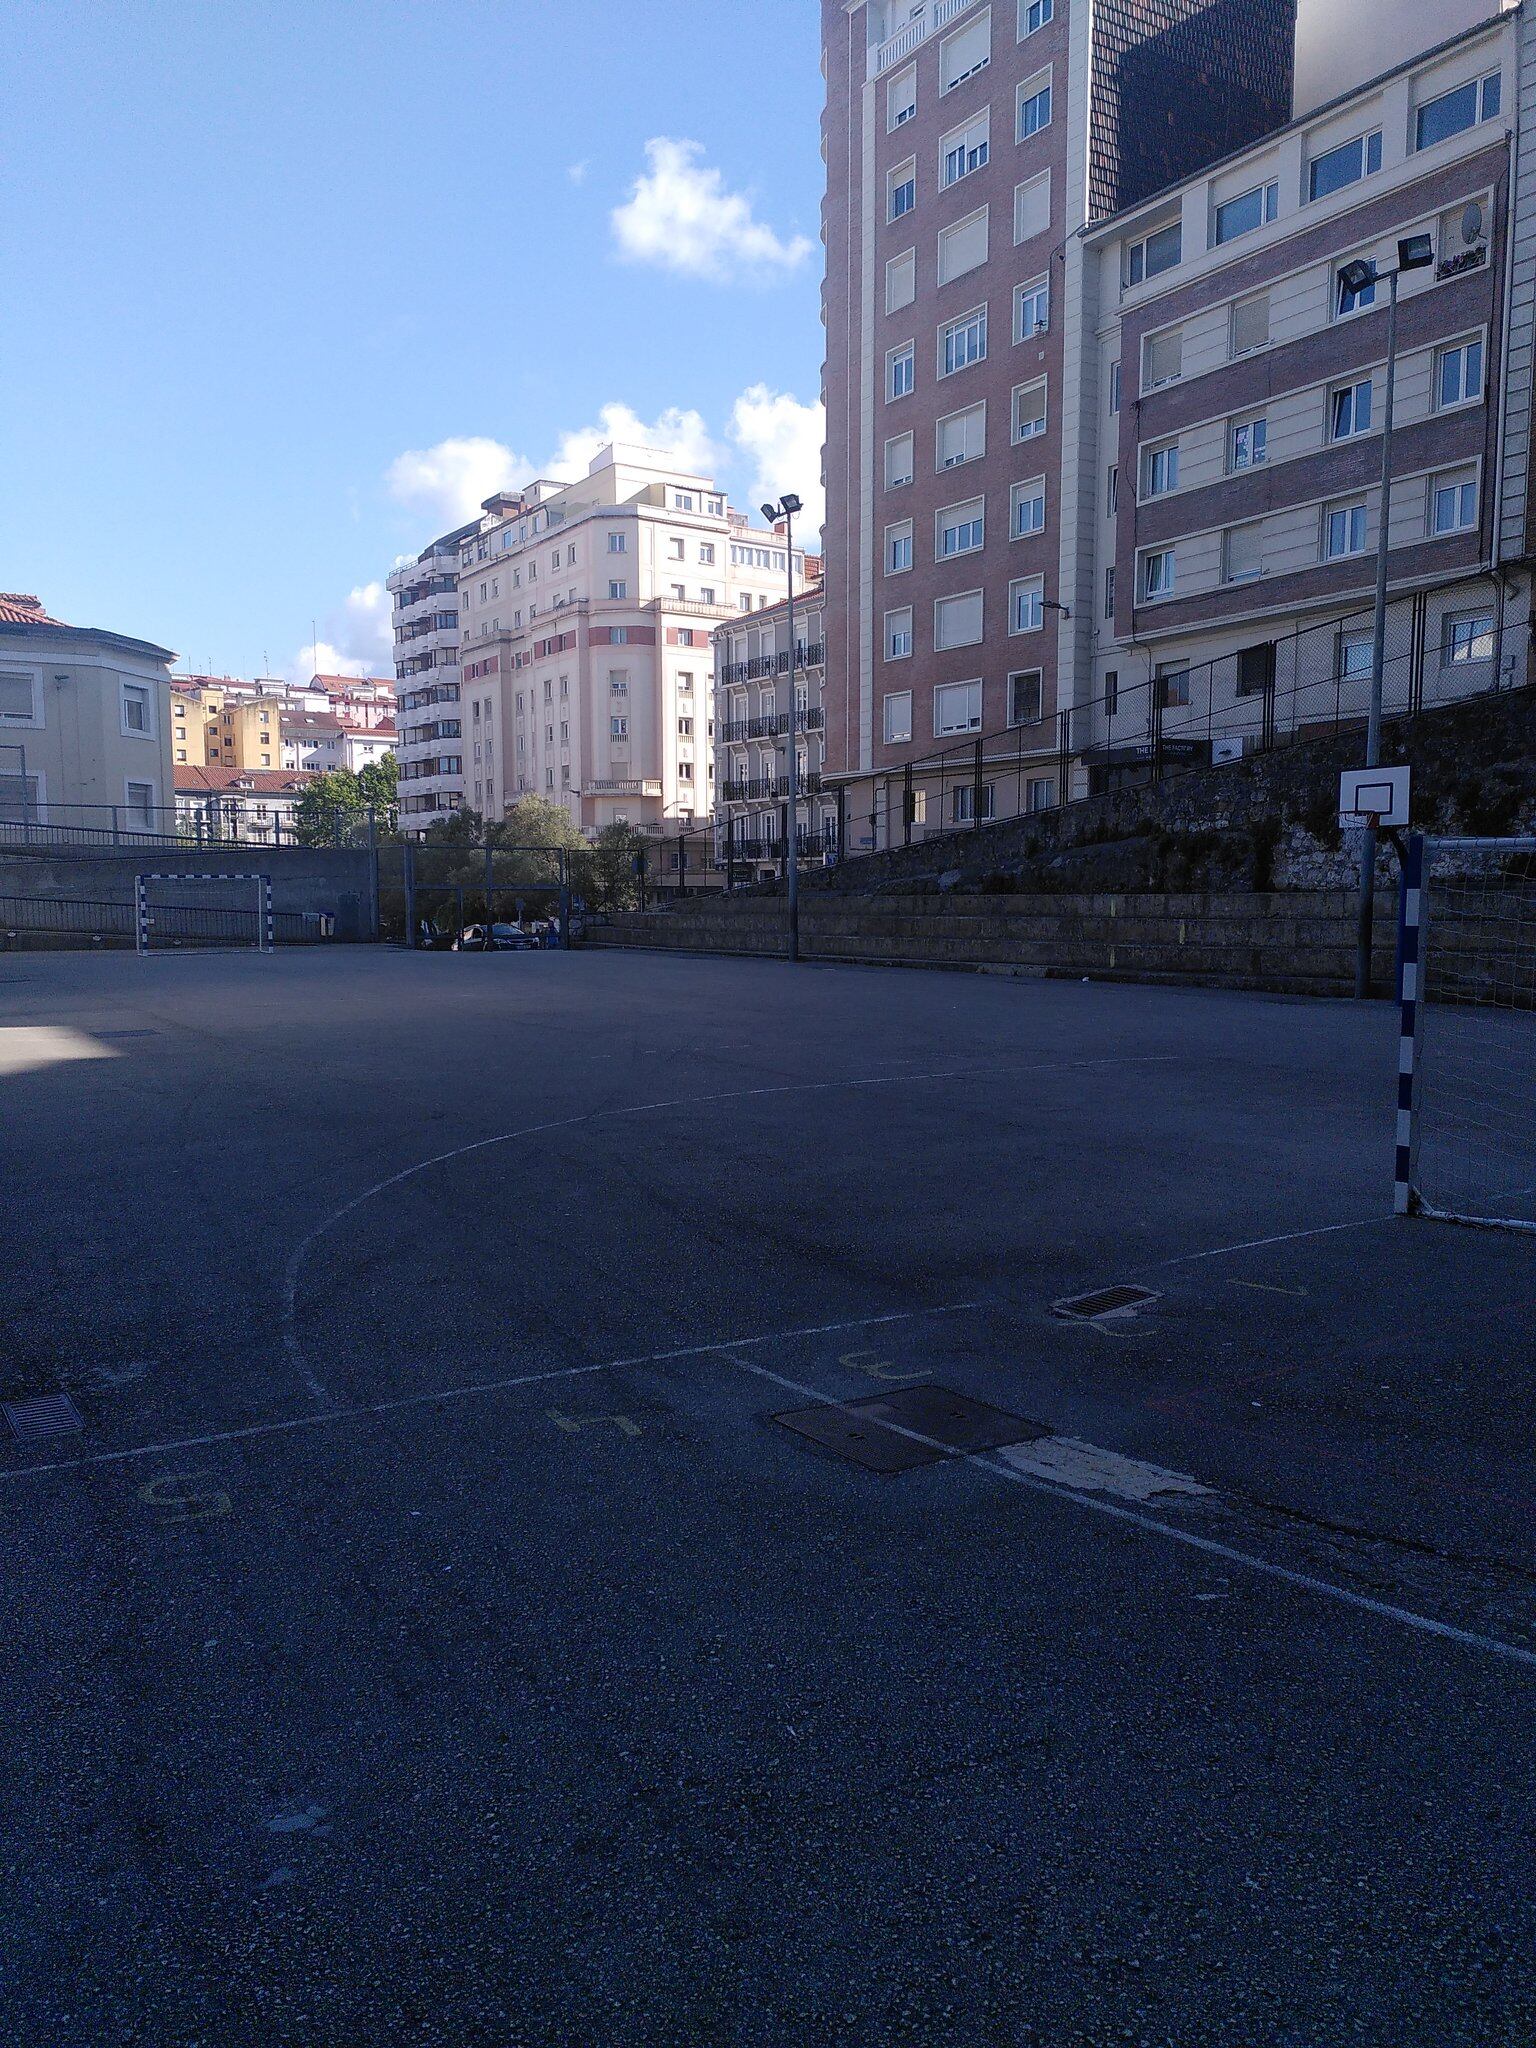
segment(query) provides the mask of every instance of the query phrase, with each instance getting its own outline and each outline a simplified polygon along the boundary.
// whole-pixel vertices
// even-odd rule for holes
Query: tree
[[[637,907],[640,890],[635,858],[647,844],[641,834],[628,824],[614,822],[599,832],[593,845],[573,859],[572,888],[595,907],[611,912]]]
[[[344,767],[317,775],[304,788],[295,806],[293,821],[295,836],[300,845],[319,847],[344,843],[351,838],[365,815],[366,805],[357,774]]]
[[[366,764],[358,774],[357,781],[364,808],[373,810],[376,833],[392,833],[398,831],[398,764],[392,752],[386,752],[379,760]]]

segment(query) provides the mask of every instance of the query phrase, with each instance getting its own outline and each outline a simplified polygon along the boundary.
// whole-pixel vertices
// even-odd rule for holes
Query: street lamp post
[[[791,961],[799,960],[798,875],[798,816],[799,794],[798,754],[798,718],[794,613],[793,516],[802,510],[802,501],[793,493],[785,493],[777,505],[765,502],[760,508],[771,528],[781,516],[785,522],[788,596],[787,621],[789,656],[790,700],[788,718],[788,810],[785,863],[788,921],[788,956]]]
[[[1433,263],[1433,244],[1427,233],[1403,238],[1397,243],[1397,266],[1383,273],[1373,260],[1357,260],[1340,268],[1338,286],[1354,295],[1385,278],[1389,288],[1372,646],[1371,682],[1364,767],[1379,765],[1384,682],[1390,508],[1399,278],[1404,271],[1427,267]],[[1362,849],[1357,924],[1356,996],[1363,999],[1372,994],[1372,956],[1377,837],[1374,823],[1367,823]]]

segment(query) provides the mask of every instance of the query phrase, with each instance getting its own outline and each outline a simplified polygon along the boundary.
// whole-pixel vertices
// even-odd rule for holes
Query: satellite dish
[[[1471,245],[1482,239],[1483,221],[1480,206],[1474,201],[1465,206],[1461,219],[1461,231],[1464,244]]]

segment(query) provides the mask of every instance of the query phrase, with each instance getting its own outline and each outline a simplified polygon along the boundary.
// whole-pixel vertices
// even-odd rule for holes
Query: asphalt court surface
[[[1511,2041],[1536,2029],[1528,1876],[1530,1687],[1536,1684],[1528,1243],[1387,1217],[1394,1048],[1390,1010],[1188,992],[605,954],[474,959],[363,952],[151,961],[35,955],[0,961],[0,1080],[14,1244],[1,1400],[68,1391],[84,1427],[35,1439],[0,1428],[0,1526],[9,1556],[0,1680],[14,1747],[0,1830],[15,1878],[7,1999],[29,2041]],[[1019,1443],[866,1472],[773,1417],[933,1385],[1024,1419]],[[1100,1326],[1052,1315],[1063,1295],[1124,1281],[1157,1298]]]

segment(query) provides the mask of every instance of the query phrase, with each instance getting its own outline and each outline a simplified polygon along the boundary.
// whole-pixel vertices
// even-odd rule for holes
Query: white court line
[[[1264,1248],[1328,1234],[1359,1229],[1398,1220],[1389,1210],[1380,1215],[1327,1226],[1314,1227],[1253,1240],[1242,1241],[1207,1250],[1186,1254],[1161,1262],[1156,1271],[1181,1264],[1195,1262],[1249,1249]]]
[[[727,1362],[818,1404],[825,1405],[942,1452],[952,1462],[967,1462],[1012,1484],[1114,1519],[1289,1585],[1396,1622],[1416,1631],[1459,1643],[1536,1670],[1536,1651],[1454,1626],[1294,1570],[1140,1512],[1028,1475],[981,1452],[960,1452],[938,1440],[886,1420],[758,1364],[724,1353]]]
[[[143,1457],[313,1428],[336,1422],[367,1419],[416,1406],[505,1391],[537,1383],[709,1355],[731,1348],[741,1348],[972,1311],[985,1305],[975,1301],[808,1326],[542,1372],[413,1393],[375,1403],[336,1408],[323,1412],[81,1456],[73,1459],[0,1469],[0,1481],[122,1462]]]
[[[286,1263],[282,1289],[281,1323],[285,1350],[314,1399],[327,1401],[333,1398],[308,1365],[297,1330],[297,1298],[304,1265],[313,1246],[340,1222],[373,1198],[439,1165],[515,1140],[609,1119],[765,1097],[860,1088],[879,1088],[955,1079],[990,1079],[1005,1073],[1066,1072],[1110,1066],[1174,1062],[1182,1056],[1170,1055],[1110,1056],[1099,1059],[1032,1063],[1015,1067],[937,1070],[920,1074],[887,1075],[756,1087],[589,1111],[500,1133],[433,1155],[374,1183],[322,1219],[298,1242]]]

